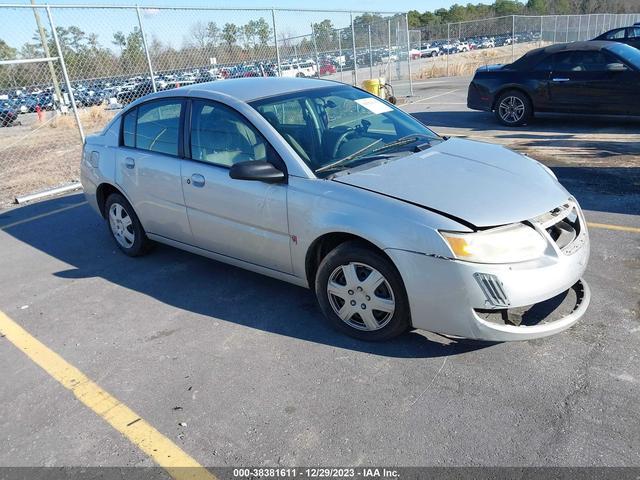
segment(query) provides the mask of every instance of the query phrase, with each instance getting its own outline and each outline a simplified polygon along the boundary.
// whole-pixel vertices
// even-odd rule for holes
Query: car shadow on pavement
[[[149,255],[131,259],[118,250],[103,221],[86,203],[78,207],[64,208],[83,202],[83,195],[72,195],[11,210],[0,215],[0,228],[16,239],[72,267],[53,274],[59,278],[80,280],[100,277],[116,285],[148,296],[160,302],[216,320],[221,320],[277,334],[341,348],[384,356],[406,358],[423,358],[447,356],[487,347],[487,344],[466,344],[444,339],[440,342],[413,331],[387,342],[371,343],[355,340],[333,330],[324,319],[311,292],[306,289],[163,245],[157,245]],[[154,319],[141,311],[139,316],[149,323],[150,333],[155,332]],[[40,217],[13,226],[3,227],[35,216]],[[48,272],[32,272],[31,275],[44,275]],[[58,210],[47,217],[42,214]]]

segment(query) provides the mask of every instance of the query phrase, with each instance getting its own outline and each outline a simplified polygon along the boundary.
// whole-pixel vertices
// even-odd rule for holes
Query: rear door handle
[[[205,179],[203,175],[199,174],[192,174],[191,179],[193,186],[198,187],[203,187],[205,184]]]
[[[555,82],[567,82],[571,80],[568,78],[553,78],[552,81]]]
[[[131,169],[133,169],[135,166],[135,161],[133,158],[129,157],[128,156],[125,160],[125,164],[126,168]]]

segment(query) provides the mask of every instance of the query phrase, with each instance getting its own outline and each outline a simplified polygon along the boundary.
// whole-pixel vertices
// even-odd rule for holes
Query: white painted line
[[[461,89],[457,88],[459,89],[454,89],[440,94],[420,99],[413,102],[409,102],[403,105],[410,105],[415,104],[422,103],[426,101],[448,95],[455,92],[459,91]]]

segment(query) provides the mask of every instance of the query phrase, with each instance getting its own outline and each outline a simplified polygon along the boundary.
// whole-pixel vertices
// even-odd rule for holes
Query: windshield
[[[635,69],[640,70],[640,50],[625,44],[619,43],[620,44],[611,45],[607,47],[613,53],[622,58],[627,62],[632,65]]]
[[[339,85],[325,88],[302,91],[252,102],[252,106],[274,127],[318,176],[324,176],[346,169],[378,160],[382,157],[403,156],[441,141],[438,136],[408,114],[370,94],[349,86]]]

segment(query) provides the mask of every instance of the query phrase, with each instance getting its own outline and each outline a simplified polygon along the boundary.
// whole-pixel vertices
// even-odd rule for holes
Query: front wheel
[[[501,94],[496,103],[495,113],[499,121],[506,126],[521,126],[528,122],[532,116],[533,112],[532,106],[528,97],[522,92],[512,90]]]
[[[401,276],[390,260],[381,254],[357,242],[347,242],[338,246],[323,259],[318,269],[315,285],[316,295],[322,311],[330,323],[338,330],[352,337],[367,341],[380,341],[390,339],[404,333],[411,325],[409,304]]]
[[[126,255],[133,257],[145,254],[149,249],[151,242],[147,237],[141,224],[135,212],[130,204],[121,194],[113,193],[108,198],[105,204],[105,209],[109,230],[117,245]]]

